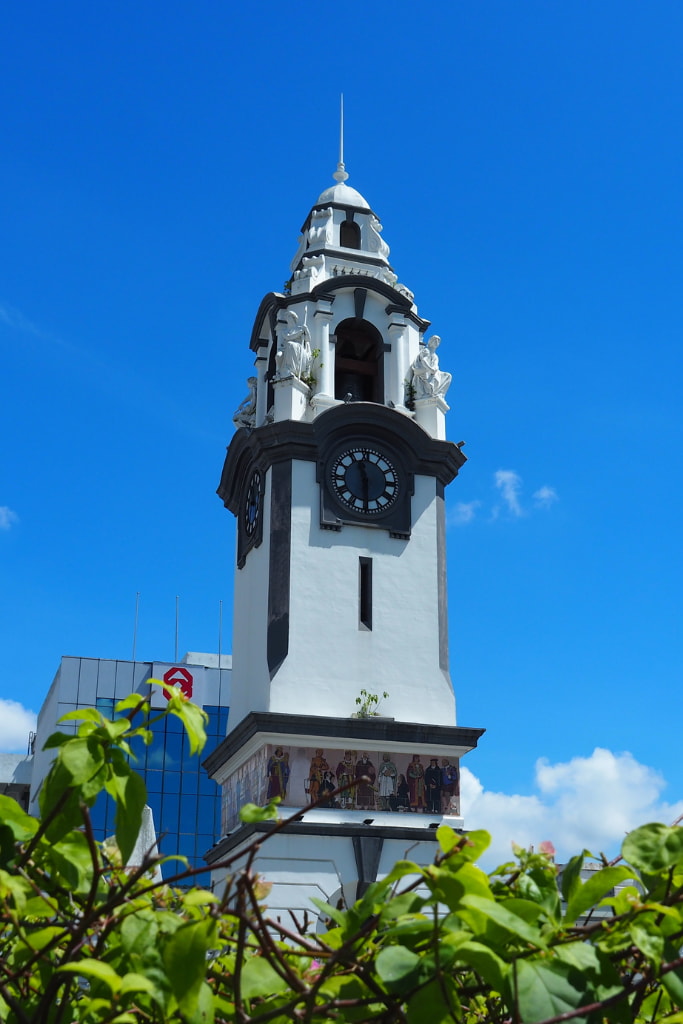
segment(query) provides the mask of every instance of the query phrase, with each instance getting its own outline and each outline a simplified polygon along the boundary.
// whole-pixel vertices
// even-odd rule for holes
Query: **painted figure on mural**
[[[347,750],[344,755],[344,759],[339,762],[336,771],[337,786],[340,788],[347,786],[355,781],[355,752]],[[340,794],[339,801],[340,807],[344,809],[353,809],[355,805],[355,794],[353,788],[349,788]]]
[[[405,777],[402,773],[398,775],[396,794],[396,810],[399,812],[407,812],[410,810],[409,799],[409,787]]]
[[[379,806],[379,810],[395,810],[396,804],[396,795],[397,769],[395,764],[390,758],[390,753],[384,752],[378,773],[378,784]]]
[[[269,759],[267,769],[268,782],[267,795],[267,799],[271,799],[275,797],[285,798],[286,794],[290,771],[289,764],[289,755],[285,754],[282,747],[277,747],[274,753]]]
[[[407,769],[406,773],[409,790],[410,809],[415,812],[424,811],[425,805],[425,791],[424,768],[420,762],[420,755],[415,753]]]
[[[333,772],[327,769],[324,773],[323,779],[320,785],[319,795],[320,805],[328,807],[337,807],[336,800],[330,796],[336,788]]]
[[[331,769],[323,753],[323,749],[315,749],[315,756],[311,758],[309,772],[309,803],[315,803],[318,799],[325,772]]]
[[[442,775],[437,758],[432,758],[428,767],[425,771],[425,781],[428,809],[430,813],[441,814],[441,797]]]
[[[376,778],[376,774],[374,766],[370,760],[367,753],[363,753],[356,765],[355,772],[356,779],[360,779],[365,776],[371,781],[367,782],[360,782],[356,788],[356,805],[358,809],[365,810],[370,810],[375,808],[375,794],[374,783]]]
[[[448,758],[443,758],[441,763],[442,785],[441,793],[442,799],[442,812],[459,814],[460,786],[459,768],[458,764],[452,764]]]

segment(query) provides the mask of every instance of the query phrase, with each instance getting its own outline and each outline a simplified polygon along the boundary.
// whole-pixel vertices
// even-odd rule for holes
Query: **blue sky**
[[[683,796],[681,757],[681,359],[683,8],[678,2],[479,2],[316,5],[127,2],[24,2],[0,13],[3,156],[0,166],[0,338],[3,386],[0,473],[0,625],[6,669],[0,695],[36,711],[63,654],[130,657],[136,591],[141,593],[138,657],[173,659],[175,594],[180,595],[180,650],[216,650],[219,600],[230,623],[234,526],[214,492],[251,363],[248,336],[262,294],[282,287],[305,215],[335,170],[339,92],[346,94],[346,169],[382,220],[392,264],[443,341],[440,365],[451,372],[449,437],[467,440],[468,463],[448,492],[451,650],[460,723],[489,730],[467,764],[485,794],[499,794],[515,827],[528,799],[537,800],[535,832],[547,824],[560,834],[558,789],[546,788],[549,764],[577,805],[561,821],[580,821],[592,806],[667,815]],[[618,784],[598,800],[585,772],[598,785],[612,772]]]

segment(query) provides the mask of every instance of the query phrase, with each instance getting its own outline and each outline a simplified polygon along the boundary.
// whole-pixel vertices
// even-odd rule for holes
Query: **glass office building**
[[[103,660],[65,657],[39,714],[31,790],[31,812],[37,814],[39,788],[51,762],[53,752],[41,750],[46,739],[57,727],[58,720],[65,712],[87,707],[95,707],[108,717],[113,716],[115,703],[133,691],[146,696],[150,693],[149,679],[157,678],[179,686],[208,714],[207,744],[201,755],[190,756],[186,737],[180,722],[175,716],[168,716],[153,724],[154,742],[147,748],[141,742],[135,752],[138,759],[135,765],[145,782],[161,855],[184,855],[192,868],[204,868],[203,856],[220,838],[220,788],[206,774],[200,763],[226,736],[230,695],[231,658],[222,655],[220,668],[217,654],[189,654],[178,664]],[[93,808],[92,819],[96,839],[100,840],[114,834],[114,804],[104,796]],[[162,710],[167,700],[159,687],[152,690],[152,708]],[[195,884],[209,885],[209,871],[196,878]],[[166,876],[176,871],[172,864],[163,869]]]

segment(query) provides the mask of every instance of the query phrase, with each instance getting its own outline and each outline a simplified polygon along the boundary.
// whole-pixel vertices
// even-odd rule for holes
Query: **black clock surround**
[[[263,535],[263,507],[265,483],[265,475],[259,467],[251,466],[244,477],[241,489],[240,506],[238,514],[238,539],[237,562],[239,569],[244,566],[249,551],[261,544]]]

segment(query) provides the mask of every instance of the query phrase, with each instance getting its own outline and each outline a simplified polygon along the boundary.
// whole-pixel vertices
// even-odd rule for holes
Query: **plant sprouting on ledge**
[[[355,713],[355,717],[362,718],[377,716],[379,713],[379,706],[382,700],[389,697],[388,692],[384,691],[380,698],[379,694],[371,693],[361,688],[360,695],[354,700],[359,709]]]
[[[320,933],[309,920],[288,920],[266,909],[269,887],[254,871],[255,857],[268,838],[261,831],[251,845],[213,866],[227,877],[223,893],[172,887],[197,875],[182,859],[147,855],[139,866],[126,866],[137,836],[146,794],[129,761],[132,740],[152,741],[149,727],[158,711],[134,694],[117,704],[114,722],[90,708],[65,717],[79,720],[77,735],[57,733],[46,744],[57,756],[41,792],[41,821],[28,816],[11,797],[0,795],[0,1020],[5,1024],[313,1024],[378,1021],[384,1024],[620,1024],[683,1021],[683,828],[650,823],[626,835],[620,859],[606,862],[582,882],[584,852],[567,863],[558,892],[557,869],[548,856],[515,848],[515,859],[488,875],[475,864],[491,840],[486,831],[458,834],[443,824],[435,833],[437,853],[431,866],[401,860],[350,908],[313,901],[328,927]],[[116,852],[94,841],[89,810],[104,790],[117,802]],[[169,706],[158,713],[181,718],[195,753],[204,745],[203,713],[170,688]],[[267,808],[243,807],[242,821],[256,823],[278,818],[274,801]],[[179,862],[176,876],[160,882],[153,869]],[[288,828],[303,812],[273,822],[271,834]]]

